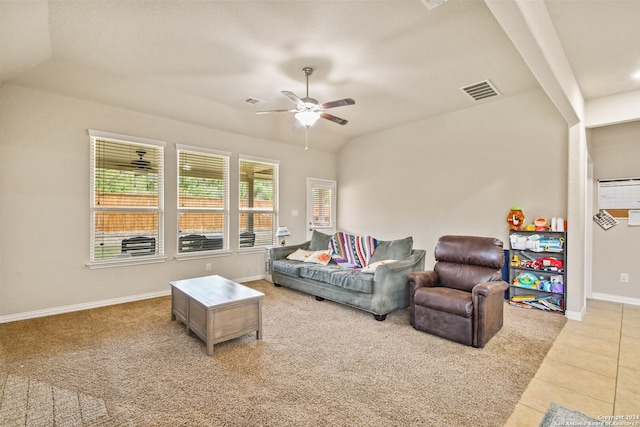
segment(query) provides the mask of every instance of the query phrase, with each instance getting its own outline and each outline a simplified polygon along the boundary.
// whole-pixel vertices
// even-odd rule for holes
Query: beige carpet
[[[264,292],[263,339],[257,342],[254,333],[216,346],[212,357],[207,356],[204,343],[195,336],[186,335],[183,324],[170,320],[170,301],[168,297],[0,325],[0,425],[5,426],[76,426],[233,426],[237,425],[286,426],[383,426],[418,425],[441,426],[499,426],[506,421],[566,320],[560,315],[505,306],[505,327],[482,349],[467,347],[414,330],[408,323],[408,309],[392,312],[384,322],[378,322],[369,314],[327,301],[317,302],[313,297],[261,281],[246,284]]]

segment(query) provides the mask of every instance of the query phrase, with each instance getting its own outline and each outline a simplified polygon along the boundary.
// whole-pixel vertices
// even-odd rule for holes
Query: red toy
[[[552,257],[544,257],[542,258],[538,258],[534,263],[535,268],[540,270],[549,271],[562,271],[564,266],[563,261]]]

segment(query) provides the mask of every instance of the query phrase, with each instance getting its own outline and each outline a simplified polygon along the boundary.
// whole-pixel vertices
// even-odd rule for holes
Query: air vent
[[[267,102],[253,97],[248,97],[244,99],[243,102],[251,105],[258,106],[262,105],[266,103]]]
[[[465,87],[460,88],[475,100],[478,101],[491,97],[496,96],[500,94],[499,92],[488,79]]]

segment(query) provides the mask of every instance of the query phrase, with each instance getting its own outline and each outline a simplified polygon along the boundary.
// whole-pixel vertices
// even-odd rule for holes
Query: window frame
[[[166,258],[164,250],[164,150],[167,144],[163,141],[90,129],[88,131],[90,139],[90,199],[89,260],[86,265],[91,269],[165,262]],[[96,144],[100,140],[105,140],[111,142],[152,148],[158,150],[157,178],[158,182],[158,207],[129,207],[117,208],[96,206],[95,188],[96,184]],[[96,212],[124,211],[145,213],[152,212],[158,212],[158,239],[156,243],[156,254],[122,258],[113,258],[102,260],[95,260],[96,229],[95,218]]]
[[[276,233],[279,222],[279,171],[280,161],[272,159],[240,154],[238,162],[238,226],[236,243],[238,246],[238,253],[245,253],[263,251],[267,248],[276,245]],[[242,177],[243,170],[242,163],[244,162],[261,163],[273,167],[273,209],[257,208],[243,208],[241,195],[243,182]],[[251,247],[240,247],[241,235],[241,216],[248,213],[272,213],[273,222],[271,229],[271,240],[269,244],[254,245]]]
[[[307,178],[307,218],[309,237],[314,229],[322,232],[326,234],[332,234],[336,231],[337,211],[337,181],[333,180],[314,178]],[[316,206],[316,201],[313,192],[317,189],[321,189],[329,192],[330,196],[330,204],[329,223],[328,225],[315,223],[313,220]]]
[[[176,215],[176,260],[207,258],[214,256],[226,255],[230,254],[229,245],[230,238],[229,221],[230,213],[229,209],[230,183],[230,161],[231,153],[217,150],[180,144],[175,144],[176,150],[176,206],[177,210]],[[195,208],[188,208],[180,207],[180,153],[182,152],[210,157],[224,158],[226,175],[224,185],[224,202],[222,208],[209,208],[205,207]],[[190,252],[179,252],[180,236],[179,218],[181,213],[186,211],[195,212],[223,212],[223,245],[221,249],[205,250]]]

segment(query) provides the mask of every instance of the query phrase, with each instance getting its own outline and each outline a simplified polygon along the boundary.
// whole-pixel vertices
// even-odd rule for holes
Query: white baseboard
[[[0,323],[4,323],[54,315],[113,305],[171,295],[170,288],[169,290],[137,295],[97,301],[72,305],[51,308],[2,316],[0,316]]]
[[[171,295],[171,289],[163,291],[149,293],[129,296],[72,305],[51,308],[2,316],[0,316],[0,323],[6,323],[16,321],[48,316],[78,311],[125,303]],[[264,279],[267,275],[260,275],[237,279],[232,280],[236,282],[241,283]]]
[[[583,320],[586,313],[586,307],[587,306],[583,307],[581,311],[565,311],[565,316],[567,319],[581,321]]]
[[[232,280],[238,283],[243,283],[253,281],[266,279],[267,277],[266,273],[261,275],[248,277],[244,278],[234,279]]]
[[[590,298],[596,300],[600,300],[619,303],[632,305],[636,305],[640,306],[640,299],[620,296],[608,294],[593,292]],[[570,311],[566,311],[565,315],[568,319],[582,321],[586,313],[586,305],[580,312]]]
[[[640,299],[608,294],[600,293],[593,292],[591,297],[592,299],[601,300],[619,303],[625,304],[636,305],[640,306]]]

